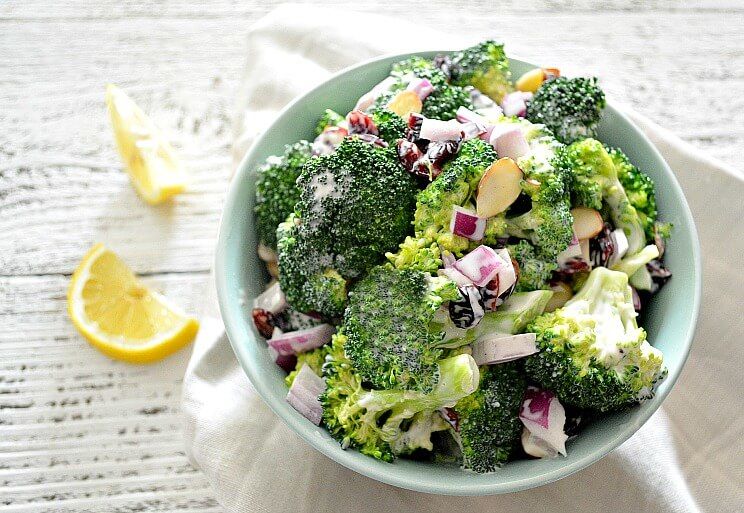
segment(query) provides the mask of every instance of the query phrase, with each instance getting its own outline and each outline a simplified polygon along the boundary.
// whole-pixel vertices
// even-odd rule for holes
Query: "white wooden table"
[[[230,172],[231,118],[234,91],[244,62],[243,41],[246,27],[271,8],[273,2],[170,0],[158,2],[106,0],[51,3],[5,0],[0,7],[0,512],[43,511],[219,511],[204,477],[187,463],[181,443],[180,384],[189,350],[151,366],[131,366],[108,360],[87,345],[70,325],[65,312],[65,293],[71,271],[91,244],[101,240],[115,249],[150,283],[192,312],[198,312],[202,289],[208,277],[222,199]],[[594,2],[423,0],[396,9],[371,1],[362,8],[416,19],[445,30],[464,30],[505,38],[513,54],[569,71],[598,74],[609,94],[635,107],[697,146],[741,169],[744,129],[744,5],[737,0],[683,2],[615,0],[598,12]],[[144,205],[131,189],[115,152],[103,101],[103,87],[109,81],[124,87],[172,136],[194,180],[190,189],[170,206],[155,208]]]

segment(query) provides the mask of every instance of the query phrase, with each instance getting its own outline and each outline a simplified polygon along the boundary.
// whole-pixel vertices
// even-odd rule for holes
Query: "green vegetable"
[[[608,151],[617,171],[618,178],[624,189],[630,203],[636,210],[645,232],[647,241],[653,242],[657,230],[662,238],[668,238],[672,226],[667,223],[657,223],[658,213],[653,180],[632,164],[628,158],[620,149],[608,147]]]
[[[442,266],[441,251],[437,243],[429,241],[425,238],[416,238],[409,236],[400,244],[398,253],[386,252],[386,257],[395,268],[416,270],[434,274]]]
[[[441,360],[437,363],[440,380],[430,393],[395,390],[367,390],[360,375],[355,372],[351,362],[345,355],[346,335],[338,332],[333,338],[323,371],[327,387],[320,399],[323,409],[323,421],[330,434],[345,448],[357,448],[364,454],[388,462],[392,461],[396,455],[409,453],[418,448],[433,449],[430,438],[431,432],[445,430],[447,425],[437,418],[437,412],[440,408],[453,406],[462,398],[472,393],[477,387],[479,376],[478,368],[471,356],[464,354]]]
[[[562,308],[539,317],[526,329],[536,333],[539,353],[527,358],[525,368],[529,377],[555,393],[564,404],[601,411],[614,410],[653,396],[655,385],[666,376],[661,352],[647,343],[645,330],[638,327],[627,275],[598,266],[591,273],[580,291]]]
[[[480,367],[480,383],[478,389],[472,394],[458,401],[454,409],[459,421],[459,431],[455,435],[461,445],[463,456],[463,467],[479,473],[492,472],[505,463],[518,445],[522,428],[522,424],[518,415],[527,384],[523,373],[516,362]]]
[[[326,109],[318,122],[315,129],[315,134],[318,135],[323,132],[327,128],[337,126],[341,123],[345,121],[345,117],[331,109]]]
[[[276,230],[279,224],[284,221],[293,210],[300,196],[300,192],[295,183],[305,162],[311,157],[312,151],[311,144],[305,140],[294,144],[286,146],[282,157],[269,157],[264,165],[259,168],[256,184],[256,202],[254,210],[256,217],[256,230],[260,243],[272,249],[276,249],[277,242],[276,235]]]
[[[469,48],[452,54],[452,81],[455,85],[464,86],[470,85],[478,89],[499,104],[504,95],[514,89],[511,83],[511,73],[509,67],[509,61],[504,51],[503,45],[491,40],[487,40]]]
[[[508,245],[509,254],[517,261],[519,268],[519,278],[517,284],[517,291],[526,291],[549,288],[549,282],[553,273],[558,267],[556,260],[547,260],[538,255],[534,247],[527,240],[521,240],[516,244]]]
[[[596,136],[596,130],[602,111],[606,104],[604,92],[598,87],[596,78],[575,78],[557,77],[544,82],[536,92],[528,105],[526,115],[527,119],[534,123],[544,124],[556,137],[560,141],[568,144],[583,138]]]
[[[572,183],[571,188],[574,206],[582,205],[600,210],[605,206],[614,225],[624,231],[628,239],[629,247],[626,256],[632,256],[639,252],[645,245],[646,238],[643,224],[636,210],[630,201],[619,179],[618,171],[610,155],[600,141],[593,139],[585,139],[569,145],[567,153],[567,159],[572,172]]]
[[[430,392],[439,380],[437,362],[443,353],[436,346],[442,339],[444,324],[434,317],[441,304],[460,297],[455,283],[444,277],[433,277],[423,272],[411,270],[398,270],[388,266],[375,267],[353,288],[344,318],[343,330],[348,339],[345,347],[346,355],[364,380],[375,388],[386,389],[404,389]]]
[[[322,367],[325,361],[325,358],[328,352],[328,346],[323,346],[297,355],[297,362],[294,370],[285,377],[285,382],[287,387],[291,387],[296,376],[304,364],[307,364],[318,376],[322,376]]]
[[[465,88],[453,85],[443,85],[434,87],[434,91],[427,96],[423,102],[422,115],[427,118],[443,120],[448,120],[455,119],[457,110],[461,107],[473,110],[473,107],[470,94]]]
[[[416,189],[413,179],[399,164],[393,148],[380,148],[354,137],[344,139],[334,153],[313,158],[307,162],[297,182],[301,192],[292,223],[279,230],[279,258],[280,284],[289,304],[303,312],[314,311],[328,318],[339,317],[345,305],[346,281],[358,278],[384,258],[385,252],[397,246],[409,231],[415,199]]]
[[[373,112],[372,118],[379,131],[379,137],[393,147],[399,139],[405,138],[408,126],[406,121],[398,115],[386,109],[378,109]]]

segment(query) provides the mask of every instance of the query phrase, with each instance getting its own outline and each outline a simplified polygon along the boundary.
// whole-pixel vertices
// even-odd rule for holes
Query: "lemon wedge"
[[[186,177],[172,147],[152,121],[122,90],[110,83],[106,89],[106,100],[116,141],[121,157],[125,164],[133,184],[140,195],[150,204],[159,204],[185,189]]]
[[[198,321],[188,317],[181,309],[170,303],[161,295],[145,287],[119,257],[102,244],[96,244],[87,253],[72,276],[67,298],[68,312],[75,326],[91,344],[105,354],[113,358],[135,363],[148,363],[164,358],[192,341],[198,329]]]

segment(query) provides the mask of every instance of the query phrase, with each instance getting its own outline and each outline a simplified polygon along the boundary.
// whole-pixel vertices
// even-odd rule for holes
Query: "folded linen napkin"
[[[628,113],[652,140],[675,171],[688,199],[699,228],[704,257],[704,297],[697,336],[684,373],[661,409],[626,443],[595,465],[557,482],[537,489],[501,496],[473,498],[437,496],[397,489],[354,473],[315,451],[285,426],[258,397],[232,353],[220,319],[212,282],[206,298],[202,324],[184,380],[183,391],[187,451],[193,463],[202,469],[212,484],[217,500],[230,512],[309,512],[452,511],[491,512],[562,511],[731,512],[744,510],[744,425],[741,371],[744,361],[744,347],[739,338],[744,332],[744,264],[744,233],[737,224],[744,216],[744,182],[738,172],[701,154],[669,133],[633,112]],[[371,35],[359,30],[355,18],[332,10],[293,5],[280,7],[249,29],[246,66],[235,133],[236,164],[255,137],[285,103],[328,77],[331,73],[356,62],[383,53],[418,50],[410,41],[436,41],[441,47],[458,47],[471,43],[392,20],[365,20],[366,24],[385,28],[387,33]]]

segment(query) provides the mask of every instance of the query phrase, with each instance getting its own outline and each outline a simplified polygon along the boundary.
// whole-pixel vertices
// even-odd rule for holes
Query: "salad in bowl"
[[[639,318],[671,275],[662,258],[673,227],[658,218],[654,182],[622,152],[597,139],[597,126],[607,101],[595,78],[565,77],[555,68],[536,68],[514,78],[502,45],[489,40],[470,48],[429,58],[414,56],[393,64],[387,77],[360,98],[349,112],[319,111],[315,136],[289,144],[282,154],[269,157],[257,171],[254,212],[258,254],[274,280],[254,301],[251,316],[275,363],[286,371],[286,401],[312,423],[323,427],[341,446],[388,463],[400,458],[426,459],[480,473],[492,472],[512,460],[560,458],[571,452],[570,440],[607,413],[632,407],[651,397],[667,373],[662,352],[650,344]]]

